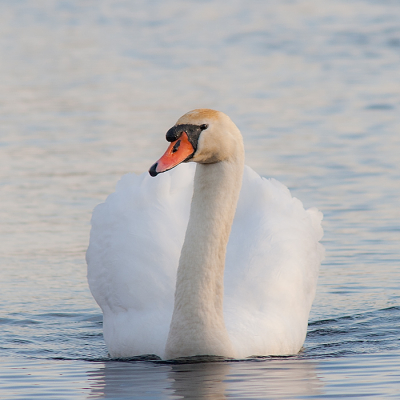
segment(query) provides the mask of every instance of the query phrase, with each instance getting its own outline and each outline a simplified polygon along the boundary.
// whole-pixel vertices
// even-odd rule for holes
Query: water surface
[[[290,0],[281,2],[248,0],[184,1],[4,0],[0,2],[0,264],[0,397],[8,399],[133,398],[169,399],[188,398],[271,398],[400,397],[400,296],[400,72],[400,3],[393,1]],[[197,107],[216,108],[229,114],[244,134],[247,163],[261,175],[280,179],[306,207],[317,206],[324,214],[326,260],[323,264],[304,349],[298,356],[234,362],[168,364],[155,361],[122,362],[109,360],[102,336],[102,316],[87,287],[84,255],[88,242],[92,207],[104,200],[124,173],[146,171],[165,149],[164,133],[184,112]]]

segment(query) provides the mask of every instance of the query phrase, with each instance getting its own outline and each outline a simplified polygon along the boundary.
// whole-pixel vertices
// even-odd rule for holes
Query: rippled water
[[[184,1],[4,0],[0,2],[0,250],[0,397],[5,399],[126,398],[176,399],[181,398],[271,398],[400,397],[400,23],[399,1],[286,0],[281,2],[248,0]],[[316,206],[324,212],[326,258],[321,274],[304,350],[298,356],[245,361],[172,364],[155,361],[109,361],[102,336],[102,316],[87,288],[85,258],[92,208],[111,192],[122,173],[146,171],[164,150],[163,135],[183,112],[199,107],[216,108],[229,114],[244,134],[247,163],[263,176],[279,178],[307,207]]]

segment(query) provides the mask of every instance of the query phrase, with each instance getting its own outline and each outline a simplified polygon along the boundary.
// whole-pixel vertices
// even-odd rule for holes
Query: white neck
[[[193,196],[189,221],[178,267],[174,309],[166,349],[166,358],[173,358],[197,355],[216,355],[230,357],[234,357],[234,352],[225,325],[223,315],[223,284],[226,249],[241,187],[244,164],[244,156],[243,147],[241,146],[232,157],[226,160],[211,164],[198,164],[196,170]]]

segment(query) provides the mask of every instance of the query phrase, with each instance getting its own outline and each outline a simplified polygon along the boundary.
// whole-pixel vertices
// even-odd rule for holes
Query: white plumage
[[[141,175],[127,174],[118,182],[115,193],[111,194],[104,203],[97,206],[93,212],[90,244],[87,252],[88,278],[91,292],[104,313],[104,337],[111,357],[128,357],[146,354],[155,354],[164,358],[174,305],[174,296],[178,263],[188,222],[192,195],[195,166],[191,163],[182,165],[153,179],[146,173]],[[223,316],[235,357],[240,358],[256,355],[276,355],[293,354],[299,351],[305,340],[309,313],[315,294],[319,266],[323,256],[323,248],[319,242],[323,234],[321,226],[322,214],[314,208],[305,211],[299,199],[291,197],[289,190],[275,179],[263,179],[249,167],[245,167],[240,195],[227,247],[224,280]]]

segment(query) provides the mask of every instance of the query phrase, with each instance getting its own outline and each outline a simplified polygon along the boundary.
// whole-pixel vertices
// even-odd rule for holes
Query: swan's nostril
[[[178,140],[175,144],[172,149],[172,153],[176,153],[174,152],[178,151],[179,147],[181,143],[181,140]]]

